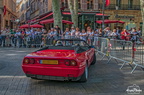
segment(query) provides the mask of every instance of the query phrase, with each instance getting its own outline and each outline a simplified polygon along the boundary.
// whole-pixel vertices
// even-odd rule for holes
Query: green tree
[[[142,36],[144,36],[144,0],[140,0],[141,9],[142,19],[143,23],[142,28]]]
[[[52,0],[52,6],[53,12],[54,22],[54,26],[58,25],[62,30],[62,17],[60,7],[60,0]]]
[[[78,27],[78,0],[68,0],[68,5],[71,13],[71,17],[73,24],[74,22],[73,26]]]

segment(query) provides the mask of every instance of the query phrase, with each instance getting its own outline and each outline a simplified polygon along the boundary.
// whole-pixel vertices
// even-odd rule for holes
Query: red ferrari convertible
[[[95,50],[93,46],[89,46],[84,40],[76,39],[59,39],[61,40],[57,40],[55,44],[52,46],[47,46],[41,49],[31,53],[25,56],[23,60],[22,67],[23,70],[27,77],[30,77],[34,79],[40,79],[57,80],[66,80],[77,81],[86,82],[88,78],[88,67],[91,65],[95,64],[96,61]]]

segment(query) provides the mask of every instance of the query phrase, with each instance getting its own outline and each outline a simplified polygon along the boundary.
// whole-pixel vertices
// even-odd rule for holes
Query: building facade
[[[140,0],[110,0],[110,2],[111,2],[109,6],[105,8],[105,16],[104,14],[105,19],[116,20],[120,20],[125,22],[125,24],[111,24],[105,26],[111,26],[112,28],[119,27],[128,29],[136,27],[141,27],[142,20],[141,17],[140,4]],[[82,28],[87,28],[85,27],[90,26],[93,28],[97,27],[101,27],[102,25],[96,23],[97,20],[101,20],[103,15],[102,12],[102,6],[103,0],[78,0],[79,10],[78,8],[79,16],[79,26],[82,30]],[[26,14],[23,15],[26,15],[26,19],[22,21],[28,22],[27,21],[29,20],[34,21],[36,20],[39,21],[52,18],[53,17],[52,8],[52,0],[23,0],[29,2],[28,6],[26,8]],[[68,0],[59,0],[62,10],[62,15],[64,20],[68,20],[71,21],[71,17],[70,12],[68,8]],[[70,26],[66,24],[65,24],[65,26]],[[36,23],[38,23],[37,21]],[[47,24],[46,26],[48,26]]]
[[[0,30],[6,28],[11,28],[11,29],[15,28],[16,23],[15,22],[16,17],[17,19],[16,12],[16,0],[0,0]]]
[[[142,19],[140,5],[140,0],[110,0],[110,2],[111,2],[109,6],[105,8],[105,12],[104,10],[105,14],[106,14],[110,16],[109,19],[114,20],[120,20],[125,22],[125,24],[111,24],[112,29],[113,28],[117,27],[124,28],[130,30],[132,28],[137,28],[137,29],[142,27]],[[100,11],[102,11],[102,4],[102,0],[99,0],[99,9],[101,9]]]

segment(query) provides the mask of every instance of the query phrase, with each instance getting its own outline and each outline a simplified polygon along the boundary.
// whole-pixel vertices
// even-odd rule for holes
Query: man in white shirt
[[[74,38],[75,36],[75,31],[76,31],[74,27],[71,27],[71,31],[70,29],[71,34],[71,38]]]

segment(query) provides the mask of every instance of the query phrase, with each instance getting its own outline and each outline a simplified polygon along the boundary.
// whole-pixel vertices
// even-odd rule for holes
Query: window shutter
[[[93,6],[94,10],[98,10],[98,0],[94,0],[94,8]]]
[[[81,8],[82,10],[86,10],[87,8],[87,0],[81,0]]]

